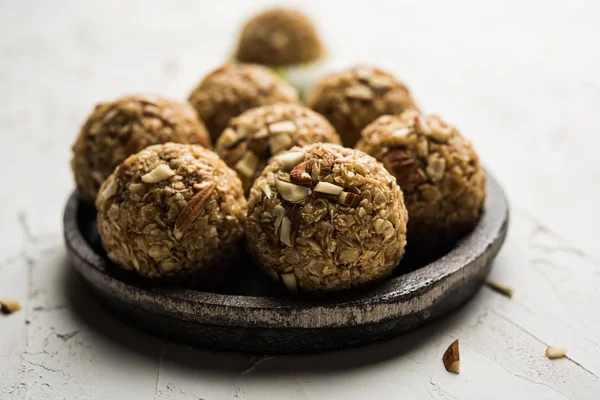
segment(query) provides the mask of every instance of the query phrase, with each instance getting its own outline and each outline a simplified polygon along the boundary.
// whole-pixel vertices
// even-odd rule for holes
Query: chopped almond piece
[[[299,294],[298,293],[297,283],[296,278],[294,273],[286,273],[281,275],[282,280],[290,294],[295,295]]]
[[[343,188],[334,184],[333,184],[326,182],[320,182],[315,186],[314,191],[317,192],[325,194],[337,196],[338,195],[343,191]]]
[[[513,288],[512,288],[501,282],[495,281],[488,281],[487,280],[486,285],[493,290],[510,298],[512,298],[514,292]]]
[[[20,310],[21,309],[21,305],[20,304],[17,300],[10,298],[0,298],[0,311],[4,314],[10,314]]]
[[[291,171],[294,167],[304,160],[305,152],[301,151],[296,152],[288,152],[281,155],[276,158],[282,163],[282,169],[287,171]]]
[[[459,347],[459,343],[458,339],[451,344],[445,352],[443,356],[443,362],[446,370],[449,372],[458,374],[460,371],[460,360]]]
[[[142,182],[151,184],[160,182],[173,176],[176,174],[167,164],[160,164],[151,171],[141,177]]]
[[[291,135],[287,133],[282,133],[270,137],[269,142],[270,152],[274,155],[283,150],[290,148],[293,144],[293,140]]]
[[[546,356],[550,359],[554,359],[561,358],[565,357],[567,351],[565,347],[561,346],[548,346],[545,352]]]
[[[282,198],[287,201],[293,203],[301,201],[305,199],[310,193],[310,188],[283,181],[284,180],[277,180],[276,183],[277,189]]]
[[[235,166],[236,171],[240,173],[243,176],[247,178],[251,178],[255,173],[259,163],[259,159],[253,152],[249,151],[244,154],[244,155],[237,163]]]
[[[185,209],[181,212],[176,221],[173,232],[176,239],[180,240],[195,220],[200,214],[216,187],[218,185],[214,182],[211,182],[192,197]]]
[[[281,224],[280,236],[280,240],[289,247],[293,247],[291,235],[291,222],[289,218],[287,217],[283,217]]]
[[[306,161],[301,163],[294,167],[290,173],[290,179],[292,183],[303,186],[312,186],[312,181],[311,174],[308,172],[309,162]]]
[[[280,122],[274,123],[270,125],[269,126],[269,131],[273,134],[294,132],[296,130],[296,126],[294,122],[292,121],[282,121]]]

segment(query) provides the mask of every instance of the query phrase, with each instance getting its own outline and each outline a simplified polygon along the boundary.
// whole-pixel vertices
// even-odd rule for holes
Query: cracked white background
[[[0,0],[0,277],[0,295],[20,299],[25,309],[0,319],[0,399],[333,399],[568,399],[600,399],[600,248],[598,240],[600,173],[597,152],[600,145],[600,4],[596,1],[376,1],[298,1],[294,3],[311,14],[328,41],[331,65],[340,66],[367,60],[393,72],[410,86],[423,109],[440,114],[471,138],[485,163],[505,187],[512,207],[510,233],[491,275],[516,289],[512,300],[483,288],[470,303],[453,315],[406,336],[370,346],[324,354],[260,357],[210,352],[164,342],[119,322],[94,302],[66,261],[60,214],[73,185],[69,168],[70,148],[81,123],[97,102],[133,92],[156,92],[182,101],[201,76],[227,58],[242,20],[266,2],[178,0],[153,3],[145,1],[58,1]],[[461,339],[461,375],[447,374],[440,360],[444,349],[456,338]],[[551,361],[543,355],[547,344],[565,345],[569,358]]]

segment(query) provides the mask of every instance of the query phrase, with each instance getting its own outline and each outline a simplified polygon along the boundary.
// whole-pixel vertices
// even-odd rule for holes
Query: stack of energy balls
[[[322,61],[324,48],[314,26],[304,15],[292,10],[272,9],[253,17],[243,28],[234,60],[206,75],[190,94],[186,104],[155,96],[131,95],[98,105],[84,123],[73,147],[72,166],[80,198],[96,204],[99,235],[109,258],[120,267],[148,279],[167,281],[192,279],[209,284],[222,279],[233,279],[246,262],[239,262],[240,250],[246,247],[266,274],[293,293],[343,290],[386,279],[398,267],[407,247],[411,253],[429,255],[448,249],[475,226],[482,212],[486,178],[474,149],[458,130],[438,116],[421,113],[407,87],[388,72],[364,64],[325,76],[311,90],[302,106],[297,90],[272,69],[301,72]]]

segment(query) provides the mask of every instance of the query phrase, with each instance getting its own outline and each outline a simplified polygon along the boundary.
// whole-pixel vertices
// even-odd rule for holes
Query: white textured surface
[[[381,1],[299,1],[294,4],[312,13],[331,46],[331,63],[344,66],[356,61],[371,61],[389,69],[409,84],[423,107],[455,123],[474,142],[483,159],[507,189],[513,211],[509,236],[491,275],[515,288],[515,297],[509,300],[484,287],[472,302],[452,316],[407,336],[371,346],[324,354],[257,358],[196,350],[155,339],[120,323],[95,304],[66,263],[61,234],[61,212],[72,185],[68,164],[70,147],[80,124],[96,102],[130,92],[150,91],[182,99],[202,75],[228,55],[239,22],[262,4],[237,1],[164,1],[153,5],[144,1],[0,1],[0,168],[3,185],[0,195],[0,295],[21,299],[25,310],[0,319],[0,399],[332,399],[398,398],[469,399],[497,398],[600,399],[600,248],[595,227],[599,221],[600,175],[597,153],[600,142],[600,29],[600,3],[593,1]],[[445,372],[441,360],[444,349],[457,337],[461,342],[462,371],[459,376]],[[543,355],[547,344],[565,345],[569,358],[550,361]]]

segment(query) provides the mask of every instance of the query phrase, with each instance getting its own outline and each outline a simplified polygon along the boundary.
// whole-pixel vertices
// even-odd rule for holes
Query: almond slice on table
[[[492,280],[486,282],[486,286],[487,286],[493,290],[510,298],[512,298],[514,293],[514,289],[509,286],[501,282]]]
[[[443,355],[443,362],[445,369],[449,372],[458,374],[460,371],[460,364],[459,343],[458,339],[453,342],[450,345]]]
[[[566,348],[562,346],[548,346],[545,352],[546,356],[550,359],[554,359],[561,358],[565,357],[567,352]]]

